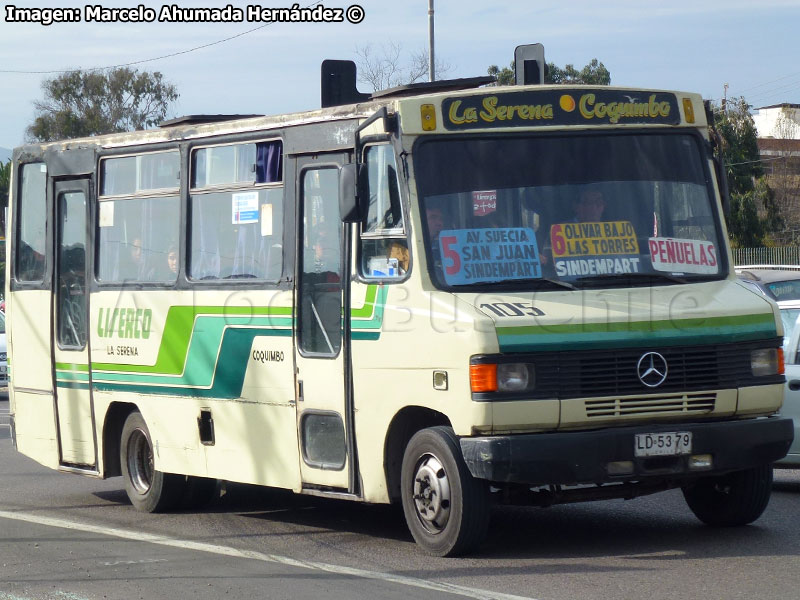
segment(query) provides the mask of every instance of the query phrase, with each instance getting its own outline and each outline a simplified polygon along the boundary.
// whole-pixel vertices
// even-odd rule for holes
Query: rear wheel
[[[144,512],[159,512],[168,510],[176,506],[186,489],[186,476],[165,473],[155,470],[152,444],[148,428],[140,412],[133,412],[126,418],[121,435],[121,469],[127,494],[135,508]]]
[[[487,483],[473,478],[463,460],[458,439],[450,427],[435,427],[418,431],[410,440],[404,455],[401,474],[401,495],[406,522],[416,542],[429,553],[438,556],[453,556],[466,553],[482,542],[487,531],[490,509]]]
[[[773,477],[772,464],[720,476],[705,478],[683,488],[684,497],[692,512],[704,523],[717,527],[745,525],[758,519],[765,509],[770,499]]]

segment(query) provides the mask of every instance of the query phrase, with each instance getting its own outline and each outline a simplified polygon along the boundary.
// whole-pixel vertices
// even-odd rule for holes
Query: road
[[[9,437],[7,400],[0,400],[0,600],[75,600],[172,598],[197,600],[244,597],[273,598],[423,598],[427,599],[524,597],[545,600],[622,599],[797,599],[800,585],[800,471],[777,471],[772,500],[761,520],[748,527],[716,530],[703,526],[693,517],[677,491],[632,500],[597,502],[543,509],[499,507],[493,512],[491,535],[478,554],[462,559],[433,559],[418,552],[397,509],[295,496],[286,492],[228,484],[224,495],[205,511],[152,515],[135,512],[128,502],[119,477],[104,481],[51,471],[13,451]]]

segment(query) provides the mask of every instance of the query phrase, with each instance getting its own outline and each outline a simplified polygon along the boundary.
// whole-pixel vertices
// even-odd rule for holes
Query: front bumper
[[[698,422],[608,428],[599,430],[461,438],[460,443],[465,462],[474,477],[495,482],[521,483],[531,485],[559,484],[563,485],[600,483],[636,480],[693,477],[741,470],[773,462],[785,456],[794,438],[792,418],[771,417],[734,421]],[[701,471],[689,470],[688,456],[642,458],[634,456],[635,434],[669,432],[692,432],[692,455],[709,454],[713,456],[713,468]],[[608,475],[608,463],[632,460],[634,471],[623,475]]]

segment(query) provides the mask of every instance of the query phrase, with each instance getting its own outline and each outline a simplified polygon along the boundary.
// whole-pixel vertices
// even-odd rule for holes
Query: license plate
[[[662,433],[653,433],[635,434],[635,440],[634,455],[637,457],[682,455],[691,453],[692,447],[692,432],[664,432]]]

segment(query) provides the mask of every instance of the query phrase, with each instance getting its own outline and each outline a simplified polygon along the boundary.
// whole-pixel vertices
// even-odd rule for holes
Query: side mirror
[[[354,163],[349,163],[342,166],[340,170],[339,187],[339,203],[341,219],[343,223],[353,223],[362,221],[362,214],[358,191],[359,189],[358,165]]]

